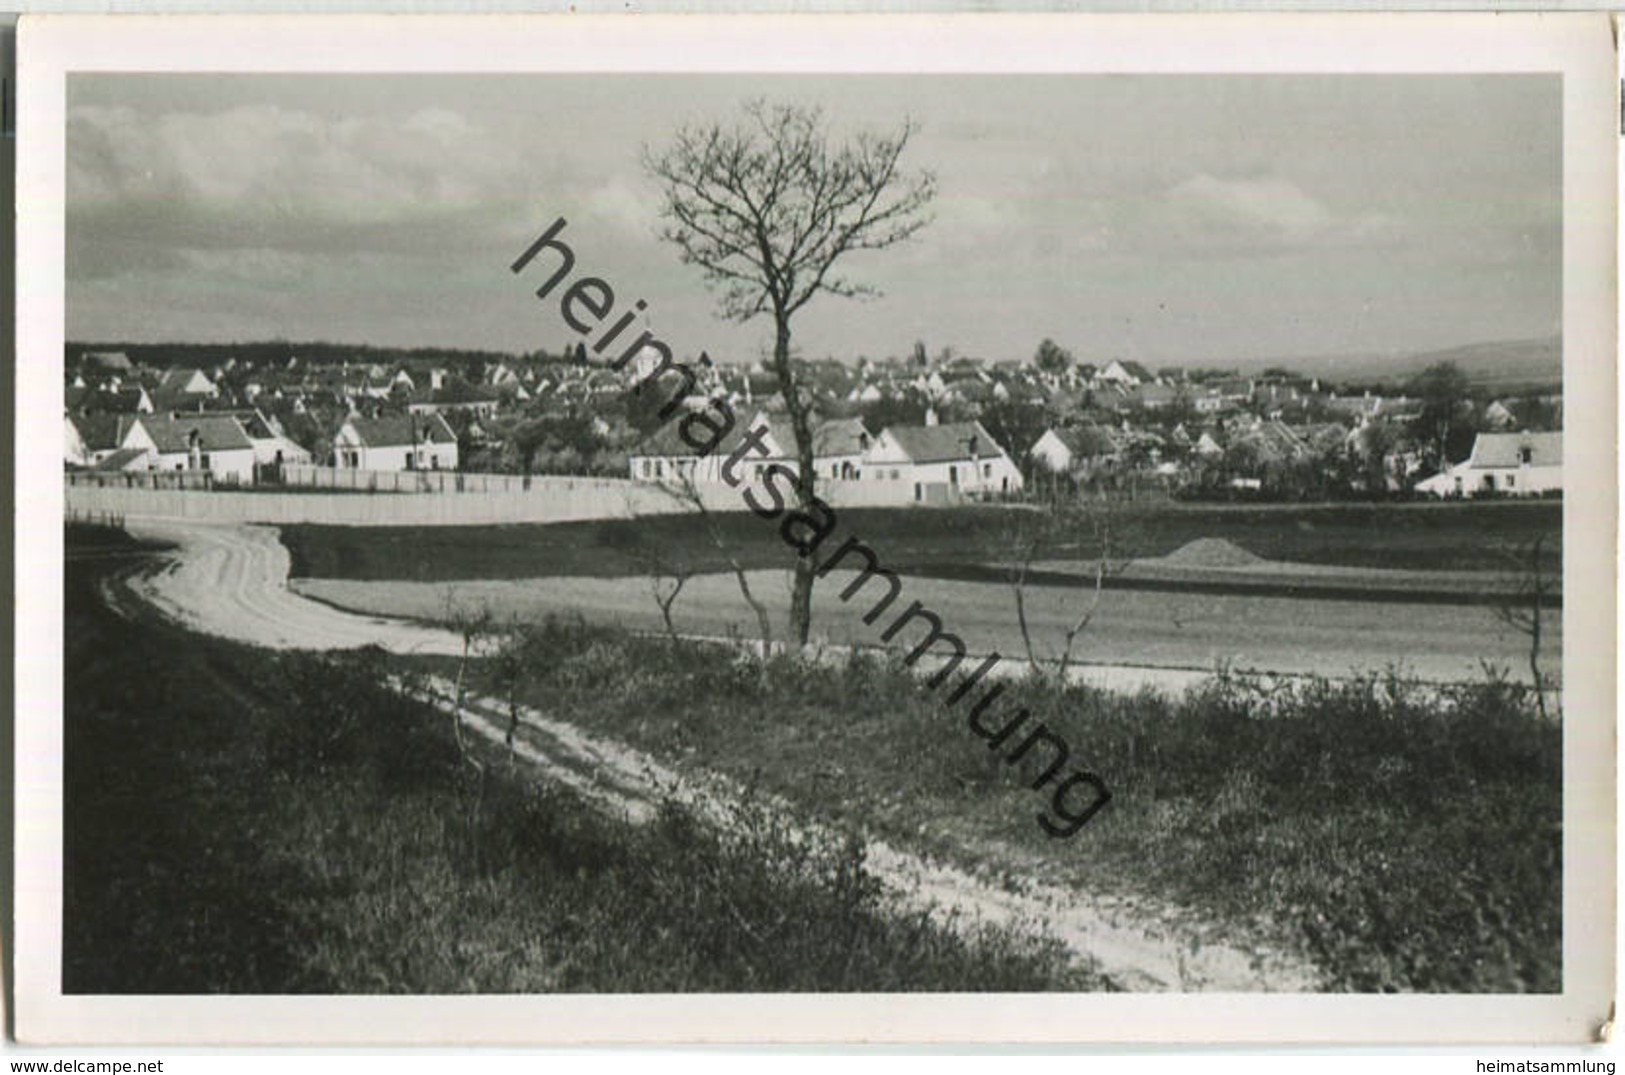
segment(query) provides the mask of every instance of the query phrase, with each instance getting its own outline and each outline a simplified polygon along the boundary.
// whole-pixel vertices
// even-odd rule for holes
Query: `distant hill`
[[[1551,387],[1562,387],[1562,337],[1541,338],[1484,342],[1425,352],[1286,357],[1238,361],[1235,365],[1244,372],[1256,372],[1276,365],[1302,374],[1343,383],[1398,385],[1433,364],[1447,361],[1456,363],[1475,387],[1496,391]]]

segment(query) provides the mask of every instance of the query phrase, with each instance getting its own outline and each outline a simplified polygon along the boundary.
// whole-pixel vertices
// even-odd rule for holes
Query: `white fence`
[[[103,486],[70,483],[64,488],[67,512],[277,524],[305,523],[359,526],[434,526],[560,522],[688,512],[695,509],[680,494],[653,484],[616,478],[532,476],[528,490],[519,476],[462,474],[451,472],[378,472],[301,468],[336,475],[333,485],[315,477],[303,489],[262,486],[255,492]],[[818,495],[833,507],[903,506],[913,502],[899,497],[913,492],[882,483],[825,481]],[[707,509],[722,512],[746,510],[745,489],[705,483],[696,487]],[[346,484],[351,474],[360,475],[356,487]],[[379,483],[371,485],[368,475],[379,475]]]
[[[627,479],[584,476],[490,474],[437,470],[381,471],[292,464],[282,466],[278,483],[284,486],[357,492],[404,493],[526,493],[546,494],[594,489],[615,493],[632,483]]]

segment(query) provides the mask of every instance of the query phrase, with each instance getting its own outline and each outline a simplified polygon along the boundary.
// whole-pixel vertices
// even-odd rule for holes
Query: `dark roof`
[[[1476,437],[1470,461],[1474,467],[1516,467],[1522,465],[1545,466],[1560,466],[1562,462],[1562,432],[1537,433],[1480,433]],[[1528,464],[1522,464],[1521,451],[1528,448],[1532,456]]]
[[[138,385],[114,390],[92,387],[78,388],[68,387],[65,396],[65,406],[70,411],[87,414],[133,414],[139,411],[142,398],[142,390]]]
[[[860,454],[866,449],[871,438],[861,417],[826,421],[815,430],[813,439],[815,455],[823,457]]]
[[[632,448],[628,454],[635,456],[693,457],[698,453],[679,435],[680,415],[674,417]],[[761,461],[767,459],[795,459],[796,443],[790,423],[785,416],[770,415],[765,418],[770,437],[780,448],[784,454],[779,456],[750,455],[749,461]],[[736,450],[756,423],[752,420],[738,420],[710,455],[726,458]]]
[[[1075,457],[1090,458],[1111,455],[1117,453],[1119,448],[1116,438],[1110,429],[1093,424],[1087,424],[1078,427],[1053,430],[1055,434]]]
[[[70,419],[87,449],[91,451],[105,451],[118,448],[134,419],[129,416],[114,414],[97,414],[93,415],[73,415]]]
[[[250,439],[259,440],[270,439],[278,435],[258,408],[242,408],[223,408],[209,412],[211,416],[230,417],[236,419]]]
[[[143,459],[147,456],[147,450],[139,448],[116,450],[89,468],[98,471],[122,471],[128,469],[130,464]]]
[[[376,418],[353,417],[347,421],[366,446],[375,448],[430,443],[452,443],[457,439],[441,416],[390,415]]]
[[[962,422],[925,426],[889,426],[887,432],[913,463],[930,463],[973,458],[977,459],[997,457],[1002,453],[997,443],[978,422]],[[975,455],[971,451],[971,444],[975,444]]]
[[[162,454],[170,454],[189,451],[192,443],[192,435],[196,433],[200,450],[214,451],[252,449],[252,444],[237,419],[229,416],[199,414],[174,416],[142,415],[135,419],[147,433]]]
[[[1153,382],[1156,378],[1143,365],[1136,361],[1128,360],[1119,360],[1119,364],[1123,370],[1139,380],[1145,382]]]
[[[449,379],[439,388],[426,393],[418,393],[418,399],[442,405],[490,404],[498,402],[502,397],[497,390],[484,386],[476,385],[460,379]]]

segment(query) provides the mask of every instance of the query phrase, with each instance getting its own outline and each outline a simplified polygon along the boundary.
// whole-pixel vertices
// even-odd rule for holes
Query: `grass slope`
[[[1258,506],[1155,505],[1119,513],[1116,556],[1162,557],[1199,538],[1222,538],[1266,559],[1358,567],[1507,570],[1502,552],[1544,533],[1561,534],[1562,504],[1557,502],[1502,502],[1473,504]],[[635,519],[537,525],[445,527],[359,527],[289,526],[282,529],[295,577],[433,581],[561,575],[613,576],[643,574],[650,548],[707,572],[729,569],[696,518],[679,516],[652,516]],[[860,536],[893,570],[920,575],[949,572],[1011,556],[1011,509],[974,506],[948,509],[856,509],[838,512],[840,527],[830,542],[831,551],[848,535]],[[785,567],[792,555],[775,525],[743,512],[718,516],[727,541],[746,567]],[[1084,559],[1098,553],[1081,534],[1077,543],[1045,553],[1040,559]],[[1546,550],[1552,569],[1560,565],[1561,541],[1547,541]]]
[[[68,993],[475,993],[569,991],[924,990],[1022,990],[1102,987],[1056,945],[1023,933],[987,928],[964,938],[923,917],[898,913],[864,867],[861,845],[799,842],[763,815],[747,813],[726,833],[703,828],[675,806],[643,829],[603,818],[560,789],[537,785],[488,752],[483,779],[457,753],[444,717],[378,687],[381,655],[272,654],[190,634],[157,622],[129,623],[106,611],[95,588],[109,561],[69,559],[66,612],[63,990]]]
[[[528,702],[674,761],[719,770],[784,796],[811,815],[862,826],[901,843],[1055,882],[1178,902],[1201,913],[1185,930],[1200,934],[1202,919],[1255,933],[1312,956],[1336,989],[1362,991],[1553,991],[1561,989],[1561,727],[1537,720],[1525,691],[1493,682],[1436,698],[1381,679],[1265,690],[1244,680],[1223,677],[1179,700],[1149,693],[1133,697],[1029,683],[1012,687],[984,718],[995,728],[1021,705],[1063,737],[1080,763],[1110,784],[1114,801],[1069,841],[1047,837],[1034,819],[1049,801],[967,729],[964,704],[951,712],[901,667],[861,655],[836,668],[780,657],[764,668],[696,644],[632,638],[616,631],[551,620],[532,629],[521,690]],[[1018,765],[1049,760],[1044,749]]]

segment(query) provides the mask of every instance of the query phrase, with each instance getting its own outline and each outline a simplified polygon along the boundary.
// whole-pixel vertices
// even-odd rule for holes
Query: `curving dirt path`
[[[161,570],[130,578],[126,584],[143,600],[193,630],[268,648],[287,649],[334,649],[376,645],[400,654],[459,654],[463,648],[460,637],[446,630],[425,627],[398,619],[343,612],[295,594],[286,587],[291,560],[274,527],[130,519],[126,528],[134,538],[176,546]]]
[[[1075,956],[1125,991],[1303,992],[1316,990],[1320,980],[1312,964],[1260,945],[1220,941],[1192,942],[1195,924],[1182,911],[1141,899],[1104,898],[1084,891],[1031,881],[1016,886],[992,884],[962,869],[868,839],[866,864],[910,911],[930,910],[949,923],[1035,926],[1065,943]],[[636,824],[652,820],[663,798],[671,796],[711,823],[725,828],[734,820],[730,806],[748,796],[735,782],[716,774],[678,772],[642,752],[583,732],[580,728],[521,706],[514,753],[609,812]],[[504,745],[509,716],[504,705],[488,698],[470,697],[460,712],[466,726],[498,746]],[[437,678],[429,683],[430,700],[445,713],[456,711],[454,683]],[[807,829],[803,814],[757,790],[748,798]]]
[[[1067,944],[1079,961],[1095,968],[1122,989],[1145,991],[1296,992],[1317,990],[1321,978],[1311,962],[1256,944],[1231,939],[1192,941],[1202,930],[1180,909],[1146,900],[1101,897],[1089,892],[1033,882],[1011,888],[876,840],[868,844],[868,864],[904,906],[938,912],[947,923],[1033,924]],[[271,527],[132,520],[131,536],[175,546],[158,569],[122,579],[127,594],[107,593],[115,604],[133,596],[192,629],[269,648],[342,648],[375,644],[397,653],[458,654],[463,641],[454,633],[393,619],[352,614],[299,596],[287,590],[288,555]],[[651,818],[661,798],[671,794],[717,824],[727,824],[744,792],[725,778],[710,773],[679,773],[647,754],[529,709],[523,711],[514,753],[550,778],[569,785],[601,808],[636,823]],[[467,727],[500,746],[506,737],[507,713],[496,701],[468,698],[460,715]],[[431,683],[432,701],[448,712],[455,709],[453,685],[441,679]],[[788,817],[798,816],[785,804],[770,804]]]

